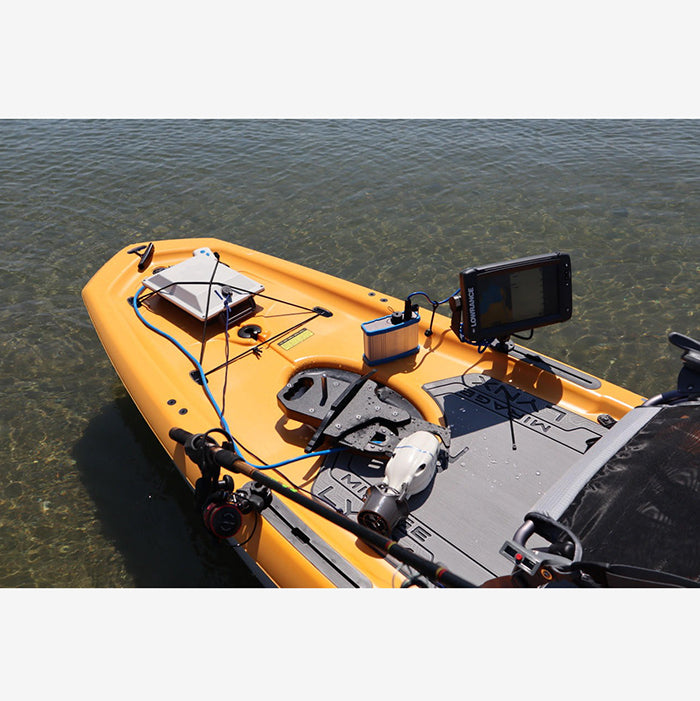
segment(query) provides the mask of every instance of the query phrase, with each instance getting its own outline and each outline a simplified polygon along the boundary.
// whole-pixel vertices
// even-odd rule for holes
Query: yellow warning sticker
[[[285,350],[290,350],[297,345],[314,335],[311,331],[305,328],[302,328],[291,336],[281,341],[278,345]]]

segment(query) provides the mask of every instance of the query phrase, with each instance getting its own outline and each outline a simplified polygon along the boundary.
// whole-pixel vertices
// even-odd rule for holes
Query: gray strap
[[[616,424],[591,448],[553,485],[544,494],[533,507],[532,511],[544,514],[554,519],[559,519],[581,490],[604,465],[637,433],[657,414],[661,407],[638,407],[629,412]]]

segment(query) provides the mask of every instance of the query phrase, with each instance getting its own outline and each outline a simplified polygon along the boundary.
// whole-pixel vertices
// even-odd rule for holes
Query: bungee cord
[[[195,368],[201,381],[202,387],[220,422],[221,428],[230,440],[232,448],[238,457],[249,466],[261,470],[270,470],[285,466],[306,459],[319,457],[332,454],[346,450],[345,448],[332,448],[305,454],[273,464],[257,465],[248,461],[241,452],[234,437],[222,410],[214,396],[207,381],[205,372],[200,362],[174,337],[147,320],[139,309],[139,298],[146,288],[143,284],[131,300],[132,307],[140,321],[148,328],[169,341],[185,355]],[[249,350],[209,372],[225,367],[228,373],[228,365],[235,360],[253,350]],[[289,332],[289,329],[264,342],[267,343],[272,341],[277,337]],[[225,376],[224,389],[226,385],[226,377]],[[314,314],[314,318],[320,314]]]

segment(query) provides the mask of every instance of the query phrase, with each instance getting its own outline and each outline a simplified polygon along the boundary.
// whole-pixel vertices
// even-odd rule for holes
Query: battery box
[[[408,320],[404,320],[404,314],[397,312],[361,324],[364,336],[364,354],[363,358],[366,364],[372,366],[385,363],[417,353],[419,349],[418,337],[419,333],[418,323],[420,319],[418,312],[414,311]]]

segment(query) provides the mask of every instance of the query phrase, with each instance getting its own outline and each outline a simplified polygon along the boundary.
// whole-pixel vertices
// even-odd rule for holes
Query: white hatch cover
[[[191,258],[156,273],[143,281],[145,286],[202,321],[209,319],[225,310],[226,292],[230,295],[229,307],[235,305],[264,290],[263,285],[219,262],[210,249],[202,248],[196,250]],[[223,287],[232,288],[224,293]]]

